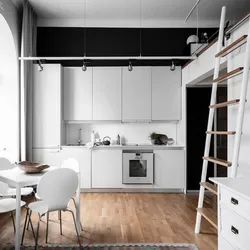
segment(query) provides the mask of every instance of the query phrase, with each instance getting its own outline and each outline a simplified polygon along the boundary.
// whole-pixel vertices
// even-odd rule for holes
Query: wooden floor
[[[84,229],[81,234],[81,239],[82,243],[131,243],[135,242],[160,243],[194,243],[201,250],[212,250],[217,249],[217,232],[210,224],[203,219],[201,228],[202,234],[194,234],[194,229],[198,196],[191,194],[186,195],[180,194],[159,194],[137,193],[81,193],[81,219]],[[65,212],[63,214],[63,235],[61,236],[59,232],[59,223],[57,217],[57,213],[52,213],[49,230],[49,243],[77,243],[77,240],[70,214]],[[0,215],[0,249],[9,244],[14,244],[14,236],[12,224],[9,215]],[[43,245],[45,241],[45,225],[44,221],[41,225],[39,241]],[[31,232],[27,231],[25,239],[25,244],[33,244],[34,240]],[[205,205],[207,206],[215,199],[210,197],[205,199]],[[37,217],[34,213],[32,220],[35,224],[37,221]],[[24,221],[24,209],[22,212],[22,226]]]

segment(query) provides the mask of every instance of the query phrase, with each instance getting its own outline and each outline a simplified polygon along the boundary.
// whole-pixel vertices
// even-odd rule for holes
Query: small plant
[[[159,145],[163,144],[162,143],[160,139],[161,135],[162,134],[158,134],[154,132],[152,132],[149,137],[150,137],[152,144]]]
[[[151,140],[152,144],[157,145],[164,145],[162,144],[166,145],[167,143],[168,137],[164,134],[160,134],[153,132],[149,135],[149,137]]]
[[[158,136],[160,135],[154,132],[152,132],[149,137],[150,137],[151,140],[154,140],[159,139],[160,136]]]

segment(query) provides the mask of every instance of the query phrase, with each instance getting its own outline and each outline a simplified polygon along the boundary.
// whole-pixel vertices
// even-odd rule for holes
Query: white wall
[[[0,114],[1,118],[0,129],[0,150],[6,147],[6,151],[1,151],[0,155],[7,157],[13,162],[19,160],[19,66],[18,57],[19,53],[20,35],[20,31],[19,14],[15,6],[12,1],[3,1],[3,10],[0,8],[0,29],[1,33],[0,46]]]
[[[91,133],[94,130],[97,134],[96,138],[102,138],[106,136],[110,136],[112,140],[116,140],[117,133],[124,138],[126,143],[150,143],[149,136],[150,133],[154,132],[166,134],[169,138],[173,138],[176,142],[177,134],[177,124],[171,123],[111,123],[105,123],[107,124],[99,123],[95,123],[91,124],[67,124],[66,144],[73,144],[77,143],[78,139],[78,130],[82,127],[82,137],[83,143],[89,142]],[[177,141],[178,145],[180,143]]]
[[[249,76],[248,86],[247,99],[245,111],[245,115],[243,125],[243,129],[242,140],[240,150],[239,161],[238,176],[250,176],[250,160],[249,156],[250,150],[250,105],[249,101],[250,99],[250,78]],[[228,72],[236,68],[244,65],[245,51],[245,44],[243,46],[236,50],[228,56]],[[235,77],[228,80],[228,100],[236,99],[240,97],[242,75]],[[228,130],[235,130],[238,111],[238,105],[228,107]],[[247,34],[248,30],[249,22],[246,23],[233,32],[229,41],[229,43],[236,40],[242,35]],[[229,136],[228,141],[228,157],[230,162],[232,160],[232,156],[234,141],[234,137]]]

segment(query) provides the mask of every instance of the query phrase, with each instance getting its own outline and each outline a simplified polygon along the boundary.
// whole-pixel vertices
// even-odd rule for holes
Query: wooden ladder
[[[217,52],[215,56],[215,64],[212,88],[211,100],[210,101],[208,122],[206,134],[205,148],[204,153],[200,186],[199,197],[196,220],[195,233],[200,233],[201,218],[204,218],[213,225],[217,229],[217,224],[216,213],[210,208],[203,207],[205,189],[207,190],[216,195],[217,195],[217,187],[207,181],[206,183],[208,162],[214,163],[224,167],[231,167],[230,177],[236,177],[237,173],[239,154],[241,139],[244,115],[246,98],[248,82],[250,61],[250,19],[249,22],[248,34],[242,36],[235,41],[224,48],[222,48],[222,42],[224,38],[224,27],[225,23],[226,7],[222,6],[219,34],[217,45]],[[215,109],[220,108],[227,107],[234,104],[239,105],[236,129],[235,131],[212,131],[213,122],[214,120]],[[233,151],[232,163],[226,160],[216,158],[209,156],[211,140],[211,135],[218,135],[235,136]],[[220,83],[238,75],[242,73],[242,81],[240,98],[221,103],[216,103],[217,87]],[[246,48],[244,66],[237,68],[219,77],[220,65],[220,59],[241,46],[246,43]]]

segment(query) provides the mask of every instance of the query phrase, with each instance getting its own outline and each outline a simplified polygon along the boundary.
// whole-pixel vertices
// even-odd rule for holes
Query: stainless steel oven
[[[123,151],[123,184],[153,184],[153,174],[154,170],[153,157],[153,151],[147,150],[125,150],[127,151]]]

